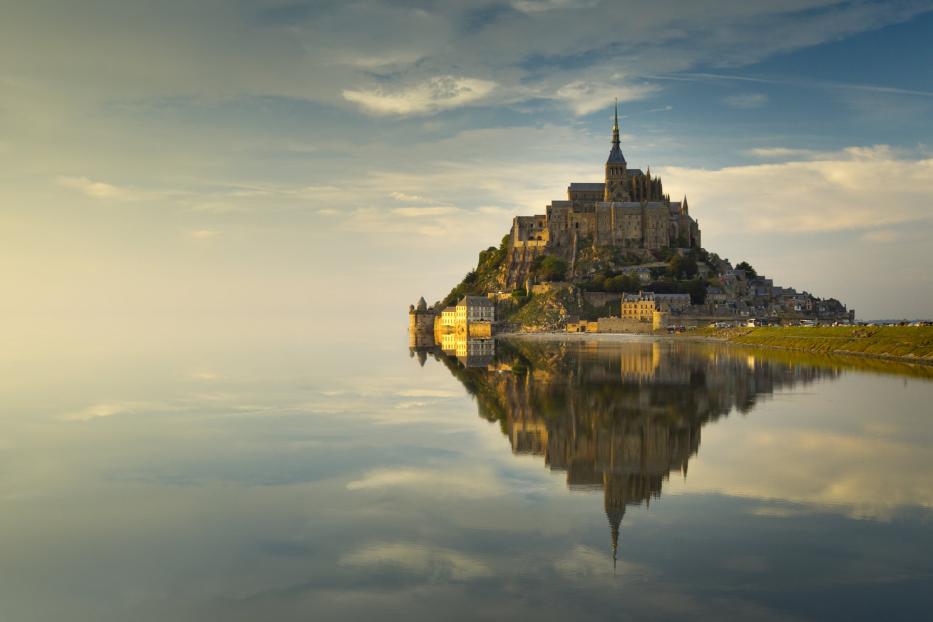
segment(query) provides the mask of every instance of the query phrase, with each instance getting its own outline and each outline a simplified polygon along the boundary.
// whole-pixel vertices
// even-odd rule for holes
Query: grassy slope
[[[726,338],[732,342],[746,345],[775,347],[827,354],[852,354],[906,358],[933,363],[933,327],[915,327],[877,326],[873,327],[773,327],[726,329],[699,329],[688,334]]]

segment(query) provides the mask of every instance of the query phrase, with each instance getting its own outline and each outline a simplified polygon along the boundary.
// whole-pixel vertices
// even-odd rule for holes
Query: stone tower
[[[620,148],[620,133],[618,121],[618,106],[616,100],[611,150],[605,166],[604,202],[621,202],[630,200],[628,191],[627,170],[627,164]]]

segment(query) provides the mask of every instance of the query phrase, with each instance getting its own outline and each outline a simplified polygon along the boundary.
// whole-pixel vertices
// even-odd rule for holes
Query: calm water
[[[644,341],[515,341],[467,350],[407,352],[402,334],[377,342],[331,346],[300,339],[174,343],[154,339],[146,347],[64,347],[6,360],[1,370],[0,517],[5,542],[0,553],[0,620],[415,620],[730,619],[921,619],[933,608],[933,384],[930,371],[868,363],[850,367],[833,362],[696,344]]]

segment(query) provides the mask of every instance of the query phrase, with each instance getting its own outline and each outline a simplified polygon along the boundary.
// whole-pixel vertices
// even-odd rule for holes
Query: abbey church
[[[699,248],[701,243],[698,223],[690,217],[686,198],[680,202],[671,202],[669,196],[664,194],[661,179],[639,169],[630,169],[621,150],[618,108],[616,104],[611,148],[605,167],[604,181],[593,183],[570,183],[566,200],[554,200],[547,207],[544,215],[514,217],[510,237],[508,280],[511,286],[522,283],[534,258],[542,254],[556,255],[572,262],[583,245],[615,247],[636,252],[671,248]]]

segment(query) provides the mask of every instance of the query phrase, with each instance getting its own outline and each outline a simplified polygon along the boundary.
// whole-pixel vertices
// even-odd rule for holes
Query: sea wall
[[[597,319],[598,328],[598,332],[603,333],[652,333],[652,324],[648,322],[641,322],[637,320],[615,317],[605,317]]]

